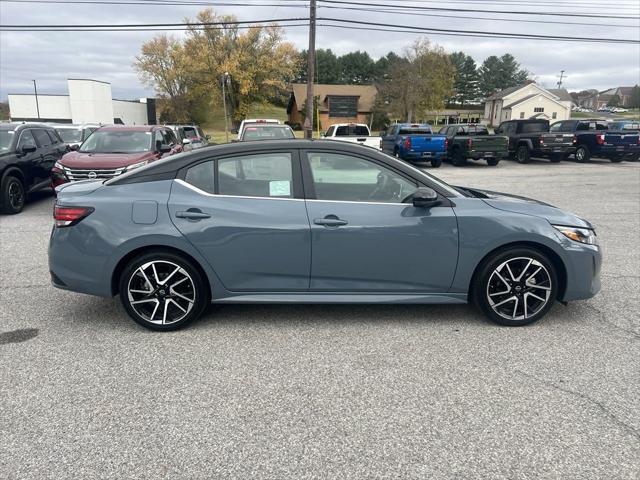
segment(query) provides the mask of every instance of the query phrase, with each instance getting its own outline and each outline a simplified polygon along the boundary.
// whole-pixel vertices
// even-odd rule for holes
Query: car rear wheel
[[[474,279],[473,289],[475,302],[487,317],[495,323],[508,326],[521,326],[533,323],[543,317],[553,305],[558,291],[558,283],[556,271],[549,259],[537,250],[529,248],[512,248],[497,253],[483,263]]]
[[[624,157],[623,155],[615,155],[610,158],[610,159],[612,163],[619,163],[623,161]]]
[[[436,160],[431,160],[431,166],[434,168],[438,168],[441,166],[442,162],[441,158]]]
[[[486,161],[489,166],[497,166],[499,162],[499,159],[495,158],[488,158]]]
[[[2,180],[0,187],[0,195],[2,196],[1,209],[2,213],[11,214],[16,214],[21,212],[25,204],[26,198],[26,193],[22,181],[18,178],[11,175],[7,175]]]
[[[586,146],[582,145],[576,149],[576,150],[574,155],[577,162],[584,163],[588,162],[590,159],[591,154],[589,150]]]
[[[554,154],[550,155],[550,161],[553,163],[557,163],[561,162],[564,157],[564,154]]]
[[[191,262],[180,256],[169,252],[153,251],[134,258],[125,268],[120,278],[119,287],[120,299],[125,309],[134,321],[148,329],[162,331],[176,330],[185,326],[200,316],[208,302],[209,295],[204,281],[199,271]]]
[[[516,153],[516,160],[520,163],[524,164],[529,162],[530,160],[530,153],[528,147],[525,145],[521,145],[517,148]]]

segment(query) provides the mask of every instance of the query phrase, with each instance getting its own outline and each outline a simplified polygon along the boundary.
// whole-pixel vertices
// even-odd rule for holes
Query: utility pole
[[[557,87],[559,90],[562,86],[563,78],[564,78],[564,74],[565,70],[561,70],[560,76],[559,77],[559,81],[557,83]]]
[[[316,24],[316,0],[310,0],[310,13],[309,36],[309,42],[307,64],[307,88],[306,111],[306,118],[304,124],[304,128],[305,138],[310,139],[313,137],[314,100],[313,90],[315,73],[315,46]]]
[[[229,72],[224,72],[222,79],[222,85],[223,103],[224,107],[225,127],[225,133],[226,143],[229,143],[229,138],[228,119],[226,99],[226,85],[228,81],[229,77]]]
[[[37,113],[37,118],[40,119],[39,105],[38,100],[38,94],[37,92],[36,79],[32,80],[34,87],[35,98]]]

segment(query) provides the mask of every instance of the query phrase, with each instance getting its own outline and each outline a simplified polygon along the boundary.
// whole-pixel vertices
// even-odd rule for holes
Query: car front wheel
[[[552,263],[542,254],[536,250],[528,248],[513,248],[499,252],[483,263],[475,278],[473,288],[475,302],[487,317],[496,323],[509,326],[521,326],[533,323],[543,317],[554,303],[558,290],[557,274]]]
[[[155,251],[135,257],[125,268],[120,278],[119,288],[120,298],[125,309],[134,321],[148,329],[163,331],[176,330],[185,326],[200,316],[208,302],[208,292],[201,274],[191,262],[181,256],[169,252]]]
[[[1,204],[1,212],[9,214],[16,214],[21,212],[25,204],[26,198],[25,190],[23,184],[19,178],[11,175],[8,175],[3,178],[0,186]]]

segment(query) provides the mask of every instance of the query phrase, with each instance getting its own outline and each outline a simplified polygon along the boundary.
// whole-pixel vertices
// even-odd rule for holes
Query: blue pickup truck
[[[434,135],[431,126],[427,124],[412,124],[404,123],[389,126],[386,131],[381,132],[382,141],[381,143],[383,152],[401,159],[414,163],[430,163],[432,167],[440,167],[447,154],[448,142],[446,135]]]
[[[615,163],[620,162],[626,158],[633,159],[640,153],[640,137],[638,131],[628,130],[611,130],[605,120],[594,119],[590,120],[566,120],[552,124],[549,130],[553,133],[574,133],[574,142],[576,147],[574,155],[577,162],[588,162],[592,156],[606,158]]]

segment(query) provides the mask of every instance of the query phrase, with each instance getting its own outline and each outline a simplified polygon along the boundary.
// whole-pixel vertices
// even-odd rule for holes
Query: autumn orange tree
[[[236,124],[245,117],[253,103],[265,101],[285,89],[286,85],[297,74],[299,57],[293,45],[284,41],[282,29],[276,25],[252,26],[245,30],[239,29],[233,16],[218,16],[210,8],[200,12],[194,21],[186,20],[187,28],[186,37],[182,40],[160,35],[142,45],[141,53],[136,59],[134,65],[142,81],[156,90],[167,103],[176,121],[182,121],[183,116],[190,116],[191,121],[204,108],[222,105],[222,79],[225,72],[229,73],[226,91],[229,115]]]

